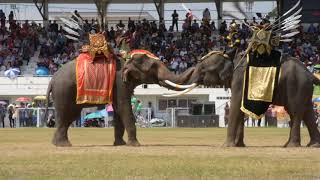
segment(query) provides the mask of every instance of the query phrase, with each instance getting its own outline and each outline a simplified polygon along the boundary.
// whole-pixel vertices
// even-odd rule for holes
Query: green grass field
[[[50,144],[54,129],[20,128],[22,129],[0,129],[0,179],[57,179],[61,180],[72,179],[148,179],[280,179],[320,179],[320,149],[302,147],[298,148],[282,148],[288,137],[289,129],[263,128],[249,128],[245,130],[247,148],[225,148],[221,147],[225,139],[226,128],[190,129],[174,129],[166,128],[138,129],[138,135],[141,147],[129,147],[125,146],[117,147],[112,146],[113,140],[113,129],[94,129],[90,128],[70,129],[69,134],[73,147],[65,148],[58,148]],[[309,139],[306,129],[302,129],[302,142],[305,147]]]

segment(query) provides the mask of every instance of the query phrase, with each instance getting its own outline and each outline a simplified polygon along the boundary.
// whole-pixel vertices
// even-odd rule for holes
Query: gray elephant
[[[301,120],[303,120],[307,126],[310,138],[310,142],[306,146],[316,147],[320,147],[320,134],[315,122],[312,99],[313,91],[313,84],[320,85],[320,80],[316,78],[313,74],[309,72],[303,64],[299,60],[284,54],[281,60],[281,76],[278,83],[278,87],[275,92],[272,104],[282,106],[284,106],[286,111],[289,113],[292,124],[288,141],[285,143],[284,147],[296,147],[301,146],[300,127]],[[244,131],[243,112],[240,110],[243,85],[243,76],[246,66],[246,61],[242,61],[238,68],[234,70],[231,88],[232,92],[230,112],[230,119],[228,128],[227,139],[225,145],[228,146],[245,146],[243,139],[244,137]],[[239,55],[235,60],[235,64],[237,64],[241,57]]]
[[[302,119],[307,126],[310,138],[310,141],[307,146],[316,147],[320,147],[320,134],[316,124],[313,108],[312,100],[313,90],[313,84],[320,85],[320,80],[316,78],[313,74],[309,72],[303,64],[299,60],[284,54],[281,60],[281,77],[278,83],[279,85],[275,92],[272,104],[282,106],[284,106],[286,111],[289,113],[292,123],[288,142],[283,146],[288,147],[294,147],[301,146],[300,131],[300,123]],[[247,61],[241,59],[243,54],[238,54],[234,59],[235,51],[230,54],[226,55],[221,52],[214,52],[204,57],[200,63],[195,68],[192,75],[187,84],[193,84],[211,86],[220,86],[231,87],[232,94],[228,130],[225,146],[232,147],[236,146],[241,147],[245,146],[243,139],[244,137],[244,113],[240,110],[243,90],[243,83],[244,73],[247,66]]]
[[[130,99],[134,92],[135,87],[142,84],[157,84],[172,89],[176,89],[166,84],[164,80],[170,80],[176,82],[184,83],[191,76],[193,69],[187,71],[178,78],[174,73],[170,72],[164,64],[159,60],[152,58],[146,54],[136,54],[130,58],[126,63],[122,58],[115,56],[117,64],[116,76],[113,91],[114,125],[114,134],[115,138],[114,145],[125,145],[138,146],[139,144],[136,135],[135,117],[132,112]],[[52,143],[57,146],[72,146],[68,138],[68,128],[73,121],[80,117],[80,115],[82,108],[98,106],[94,104],[76,104],[77,87],[76,84],[76,60],[73,60],[65,65],[54,74],[49,84],[47,92],[47,101],[49,101],[49,97],[51,93],[56,113],[57,128],[53,138]],[[126,129],[128,136],[128,142],[123,141],[123,136]]]

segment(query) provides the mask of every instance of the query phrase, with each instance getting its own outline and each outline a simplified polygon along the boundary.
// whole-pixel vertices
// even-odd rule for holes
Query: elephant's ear
[[[145,72],[149,71],[152,67],[156,65],[156,62],[157,60],[151,58],[144,54],[140,54],[142,55],[137,55],[133,56],[132,61],[134,61],[134,63],[138,65],[139,69],[140,69],[144,72]]]
[[[222,81],[225,81],[232,77],[232,73],[233,69],[232,63],[229,61],[224,61],[224,65],[223,69],[219,72],[219,76]]]

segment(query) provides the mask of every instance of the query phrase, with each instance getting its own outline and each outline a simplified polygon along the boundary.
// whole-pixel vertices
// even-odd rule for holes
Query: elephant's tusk
[[[180,89],[186,89],[194,87],[195,87],[198,85],[195,83],[190,84],[192,85],[179,85],[168,80],[165,80],[164,82],[169,85],[175,88]]]
[[[177,93],[169,94],[164,94],[161,96],[168,97],[172,97],[179,96],[185,94],[189,92],[195,88],[198,87],[197,85],[193,87],[191,87],[189,88],[184,90]]]

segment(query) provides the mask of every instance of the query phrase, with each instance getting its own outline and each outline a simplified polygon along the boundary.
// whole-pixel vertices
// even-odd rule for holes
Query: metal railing
[[[176,121],[177,115],[182,114],[180,113],[187,114],[189,113],[189,108],[181,107],[175,107],[173,108],[167,108],[166,111],[167,119],[165,120],[166,122],[166,126],[168,127],[175,128],[177,127],[177,123]]]
[[[38,128],[43,127],[47,127],[47,123],[51,115],[52,117],[53,115],[53,120],[55,120],[55,110],[53,107],[49,107],[46,119],[44,119],[45,112],[45,108],[16,108],[15,111],[13,118],[14,116],[14,121],[15,127],[19,128],[20,127],[36,127]],[[140,109],[142,110],[135,114],[137,125],[141,127],[152,127],[151,122],[150,124],[151,118],[151,108],[142,108]],[[104,118],[104,127],[109,127],[111,123],[109,122],[113,120],[113,117],[112,117],[108,115]],[[71,126],[75,127],[76,121],[76,119]],[[82,119],[82,123],[85,121],[83,116]],[[83,127],[83,123],[79,126]]]
[[[48,107],[48,112],[47,119],[44,119],[45,108],[19,108],[15,109],[15,115],[14,113],[15,121],[15,127],[19,128],[20,127],[38,127],[36,128],[42,127],[46,127],[47,125],[48,117],[55,114],[55,109],[50,107],[49,109]]]

